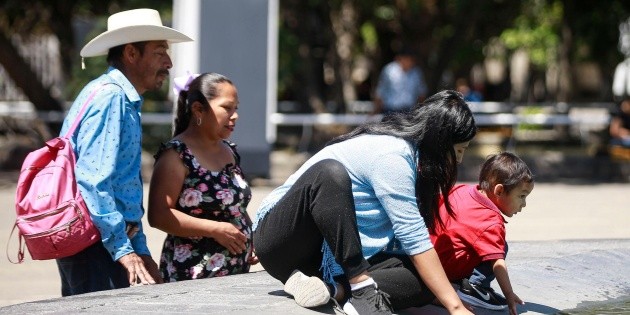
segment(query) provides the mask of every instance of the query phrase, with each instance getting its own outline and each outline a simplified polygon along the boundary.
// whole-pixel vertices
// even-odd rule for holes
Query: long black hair
[[[177,102],[176,115],[174,120],[173,137],[184,131],[190,123],[192,113],[191,108],[192,104],[196,101],[200,103],[205,110],[210,109],[209,101],[217,97],[218,93],[218,85],[221,83],[228,83],[233,85],[230,79],[220,74],[214,73],[203,73],[197,77],[188,84],[188,89],[180,91]]]
[[[439,196],[441,192],[448,213],[452,216],[453,212],[447,195],[457,181],[457,161],[453,145],[472,140],[476,134],[477,130],[473,115],[460,93],[452,90],[445,90],[431,96],[408,111],[388,115],[382,121],[365,123],[348,133],[331,140],[328,145],[344,141],[364,134],[387,135],[401,138],[413,144],[416,148],[418,162],[417,177],[415,185],[416,195],[420,213],[423,217],[429,230],[434,231],[436,219],[441,227],[443,222],[439,215]]]

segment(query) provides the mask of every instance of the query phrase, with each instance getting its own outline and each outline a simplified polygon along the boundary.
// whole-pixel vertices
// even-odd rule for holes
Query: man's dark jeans
[[[121,264],[113,260],[100,241],[74,255],[56,260],[61,279],[62,289],[62,296],[69,296],[79,294],[120,288],[129,287],[129,282],[126,271]]]

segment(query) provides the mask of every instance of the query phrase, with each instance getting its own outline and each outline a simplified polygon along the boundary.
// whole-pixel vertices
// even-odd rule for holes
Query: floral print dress
[[[233,255],[224,247],[211,238],[203,237],[180,237],[168,234],[164,242],[160,262],[160,271],[165,282],[171,282],[194,279],[215,277],[248,272],[250,267],[247,260],[252,251],[251,228],[251,223],[246,213],[246,208],[251,199],[251,190],[245,180],[240,166],[239,159],[235,144],[225,141],[231,148],[236,161],[236,165],[228,164],[219,172],[209,171],[200,165],[184,142],[172,140],[162,145],[155,156],[156,161],[168,148],[176,150],[189,172],[184,182],[177,204],[176,209],[194,217],[223,222],[230,222],[248,237],[247,250],[241,254]]]

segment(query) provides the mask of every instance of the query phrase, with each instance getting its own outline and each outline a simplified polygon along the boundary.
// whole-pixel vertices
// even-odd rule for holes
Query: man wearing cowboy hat
[[[102,240],[75,255],[56,260],[61,278],[63,296],[126,287],[137,284],[153,284],[162,282],[157,266],[150,256],[141,222],[144,212],[142,204],[143,188],[140,174],[141,166],[141,136],[140,110],[143,100],[141,96],[145,91],[159,89],[169,74],[172,62],[168,54],[169,43],[192,41],[189,37],[173,29],[163,26],[158,11],[150,9],[138,9],[116,13],[109,17],[107,31],[97,36],[84,46],[80,53],[81,57],[89,57],[105,55],[110,66],[104,74],[86,85],[77,97],[64,122],[61,132],[63,136],[86,102],[87,108],[81,116],[79,126],[71,139],[77,157],[75,173],[79,189],[90,211],[92,219],[101,234]]]

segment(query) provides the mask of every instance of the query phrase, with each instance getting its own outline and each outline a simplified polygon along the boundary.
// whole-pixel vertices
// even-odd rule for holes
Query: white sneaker
[[[284,285],[284,291],[292,296],[297,304],[303,307],[310,308],[327,304],[331,297],[329,290],[325,283],[320,279],[316,277],[308,277],[298,270],[296,268]]]

